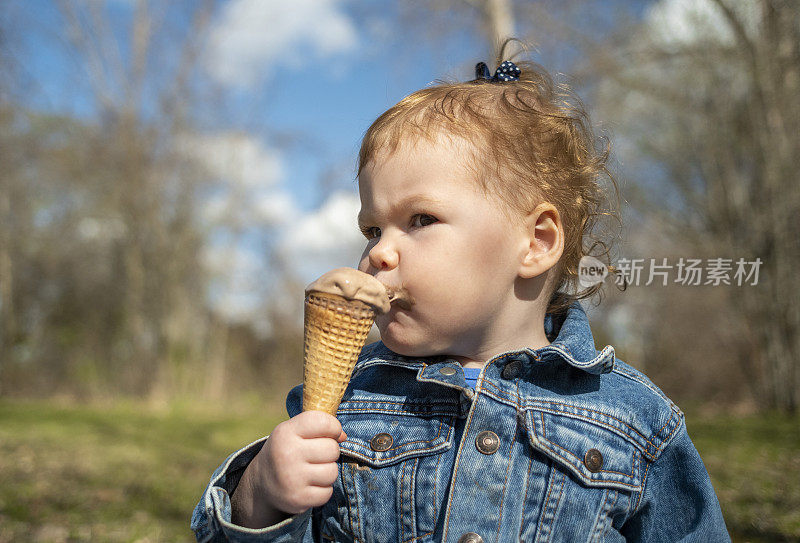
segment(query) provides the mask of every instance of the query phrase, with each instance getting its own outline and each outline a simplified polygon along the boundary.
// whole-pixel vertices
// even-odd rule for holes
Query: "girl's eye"
[[[374,239],[380,237],[381,233],[381,229],[377,227],[373,227],[361,226],[360,229],[363,235],[369,240]]]
[[[417,214],[412,217],[411,223],[412,227],[423,227],[438,222],[437,218],[431,215],[423,214]]]

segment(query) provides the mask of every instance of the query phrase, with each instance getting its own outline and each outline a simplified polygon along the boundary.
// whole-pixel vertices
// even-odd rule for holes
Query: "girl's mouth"
[[[386,289],[389,300],[391,304],[395,304],[402,309],[407,310],[411,309],[415,302],[413,298],[408,291],[408,290],[403,287],[393,287],[387,286]]]

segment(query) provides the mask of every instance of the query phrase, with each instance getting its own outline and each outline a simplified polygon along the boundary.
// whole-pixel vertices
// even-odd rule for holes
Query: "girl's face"
[[[514,286],[521,260],[529,247],[523,220],[510,221],[499,199],[484,195],[465,166],[467,157],[463,143],[441,139],[434,144],[421,140],[414,145],[402,145],[391,155],[381,154],[362,169],[359,184],[361,204],[358,224],[368,240],[358,268],[374,276],[387,286],[405,287],[416,303],[407,310],[393,304],[391,311],[376,319],[384,343],[395,352],[408,356],[429,356],[439,354],[469,357],[472,353],[495,347],[502,342],[503,332],[497,323],[507,321],[515,301]]]

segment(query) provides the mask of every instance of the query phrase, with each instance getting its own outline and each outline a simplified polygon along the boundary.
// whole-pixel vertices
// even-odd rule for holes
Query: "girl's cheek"
[[[368,253],[369,247],[367,247],[362,254],[358,263],[357,268],[360,271],[367,273],[369,266],[369,258]]]

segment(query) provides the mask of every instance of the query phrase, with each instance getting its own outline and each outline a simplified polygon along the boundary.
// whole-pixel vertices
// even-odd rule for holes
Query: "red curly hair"
[[[466,82],[437,82],[406,97],[376,119],[363,138],[358,161],[358,174],[378,153],[395,151],[400,143],[417,137],[431,142],[442,133],[462,138],[472,144],[472,159],[470,166],[480,187],[488,194],[495,194],[513,210],[525,215],[543,201],[551,202],[561,215],[565,236],[564,250],[556,274],[547,311],[552,313],[563,312],[574,300],[586,298],[600,291],[602,283],[578,291],[578,265],[582,256],[589,254],[610,264],[611,237],[595,232],[602,216],[610,217],[621,223],[602,181],[608,179],[618,202],[619,194],[616,182],[606,167],[610,149],[607,139],[594,133],[584,106],[566,86],[556,84],[545,69],[533,62],[518,62],[521,73],[518,81],[496,82],[482,79]]]

